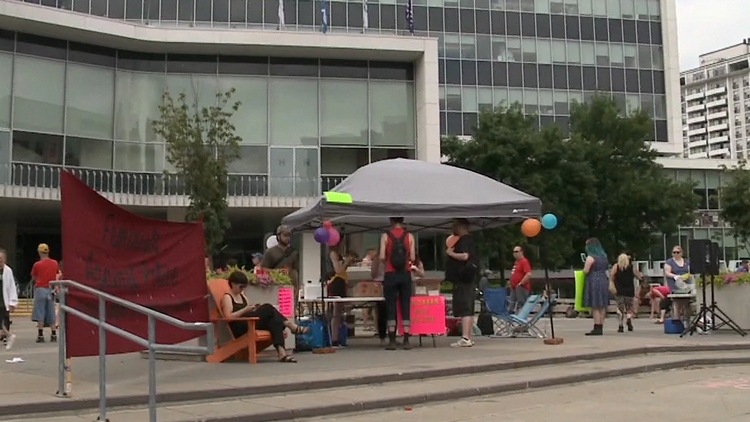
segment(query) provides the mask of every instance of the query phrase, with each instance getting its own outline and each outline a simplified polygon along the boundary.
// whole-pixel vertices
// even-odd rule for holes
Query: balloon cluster
[[[341,239],[340,232],[334,227],[330,221],[325,221],[322,226],[315,230],[314,235],[315,240],[320,244],[324,244],[330,246],[334,246],[338,244]]]
[[[522,234],[527,237],[531,238],[535,237],[541,233],[542,228],[549,230],[553,229],[557,226],[558,222],[557,217],[553,214],[549,213],[542,216],[541,220],[531,218],[526,220],[522,223],[521,230]]]

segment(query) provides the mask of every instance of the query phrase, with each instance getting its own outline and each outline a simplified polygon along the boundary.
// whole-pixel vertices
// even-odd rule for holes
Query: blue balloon
[[[326,244],[328,241],[330,237],[330,233],[328,229],[324,227],[320,227],[314,231],[314,238],[318,243],[322,244]]]
[[[541,219],[542,226],[546,229],[550,230],[554,229],[557,225],[558,224],[558,220],[556,216],[553,214],[549,213],[544,215]]]

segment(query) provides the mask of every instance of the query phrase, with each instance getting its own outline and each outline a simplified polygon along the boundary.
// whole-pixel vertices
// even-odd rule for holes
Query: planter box
[[[715,288],[715,300],[720,309],[724,311],[735,323],[745,330],[750,330],[750,308],[747,303],[747,298],[750,297],[750,284],[730,284]],[[707,286],[706,295],[707,293],[707,304],[710,304],[710,286]],[[702,296],[701,289],[702,288],[698,287],[699,297]]]

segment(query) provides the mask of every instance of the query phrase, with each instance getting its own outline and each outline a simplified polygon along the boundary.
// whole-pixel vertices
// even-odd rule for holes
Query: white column
[[[427,39],[425,43],[425,50],[420,59],[415,63],[416,107],[417,137],[417,159],[430,162],[440,162],[441,158],[440,147],[439,83],[438,62],[438,48],[436,39]]]
[[[676,0],[661,1],[661,13],[665,88],[667,111],[668,143],[656,142],[651,145],[660,152],[682,155],[683,148],[681,98],[678,47],[678,36],[677,25]]]
[[[313,233],[303,233],[301,237],[300,258],[300,271],[299,276],[300,286],[308,281],[319,282],[321,274],[321,253],[320,244],[317,243],[314,238]]]
[[[187,208],[168,207],[167,210],[167,221],[174,222],[186,222]]]
[[[13,221],[9,222],[0,222],[0,248],[5,249],[9,265],[12,269],[16,263],[17,224]]]

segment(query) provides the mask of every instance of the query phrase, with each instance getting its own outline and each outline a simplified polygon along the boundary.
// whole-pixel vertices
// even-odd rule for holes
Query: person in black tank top
[[[304,334],[309,330],[299,326],[288,320],[273,305],[267,304],[251,305],[243,292],[248,285],[247,275],[240,271],[233,271],[227,279],[231,290],[222,299],[222,313],[224,317],[229,318],[255,317],[259,318],[256,324],[256,329],[270,332],[274,347],[277,351],[280,362],[293,363],[297,362],[293,357],[287,354],[285,347],[284,330],[288,328],[295,334]],[[228,324],[234,338],[243,337],[248,331],[248,323],[243,321],[233,321]]]
[[[619,316],[619,323],[618,332],[624,332],[623,321],[624,319],[629,331],[633,331],[632,318],[638,312],[634,305],[636,293],[635,282],[635,278],[642,279],[642,276],[638,270],[634,268],[629,255],[624,253],[618,256],[617,262],[612,268],[610,277],[614,284],[616,289],[616,300]]]

